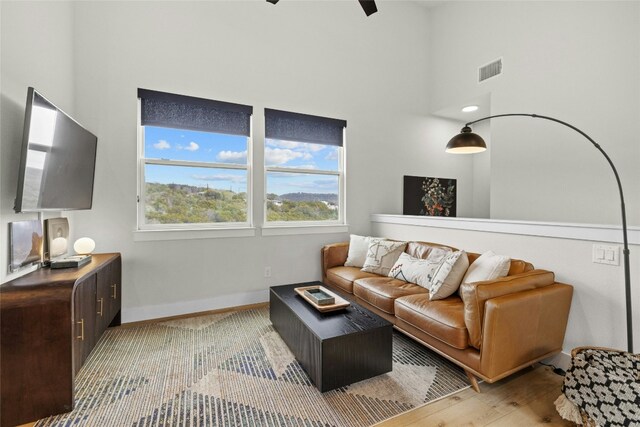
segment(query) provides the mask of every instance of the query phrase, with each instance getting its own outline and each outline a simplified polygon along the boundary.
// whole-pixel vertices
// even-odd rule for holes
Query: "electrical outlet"
[[[594,263],[598,263],[617,266],[620,265],[620,250],[619,246],[613,245],[609,245],[593,244],[592,260]]]
[[[271,267],[265,267],[264,272],[264,277],[266,278],[270,278],[271,276]]]

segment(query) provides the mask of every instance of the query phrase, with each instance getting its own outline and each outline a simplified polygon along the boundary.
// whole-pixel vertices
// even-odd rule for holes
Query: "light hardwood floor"
[[[438,401],[418,408],[380,423],[375,427],[413,427],[476,426],[508,427],[517,426],[573,426],[574,424],[564,420],[559,416],[553,403],[560,394],[563,377],[555,374],[550,367],[539,365],[524,370],[519,373],[493,384],[480,383],[481,394],[468,389]]]

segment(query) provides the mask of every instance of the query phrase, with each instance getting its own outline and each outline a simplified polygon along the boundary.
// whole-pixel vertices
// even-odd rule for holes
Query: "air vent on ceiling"
[[[479,83],[484,81],[490,78],[501,74],[503,69],[502,58],[500,58],[487,64],[479,68]]]

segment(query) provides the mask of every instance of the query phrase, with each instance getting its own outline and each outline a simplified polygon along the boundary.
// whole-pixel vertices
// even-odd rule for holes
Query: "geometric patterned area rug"
[[[393,372],[324,393],[317,390],[270,323],[268,307],[256,309],[201,316],[129,327],[111,328],[107,330],[76,378],[75,408],[72,412],[39,420],[36,427],[53,426],[368,426],[468,387],[466,376],[460,368],[397,332],[393,335]]]

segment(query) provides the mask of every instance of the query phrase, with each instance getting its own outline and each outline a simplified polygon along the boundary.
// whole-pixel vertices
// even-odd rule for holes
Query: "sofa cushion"
[[[395,301],[395,316],[403,321],[453,347],[459,349],[466,349],[469,345],[469,337],[464,318],[464,305],[460,297],[456,295],[440,300],[430,300],[428,295],[423,294],[399,297]]]
[[[377,277],[358,279],[354,281],[353,290],[354,295],[382,311],[390,314],[394,314],[394,300],[399,297],[416,294],[424,294],[428,296],[428,290],[420,286],[389,277],[381,277]]]
[[[469,342],[471,346],[480,349],[482,340],[482,334],[485,306],[487,300],[508,294],[534,289],[545,286],[550,285],[554,283],[554,273],[544,270],[532,270],[521,274],[501,278],[491,281],[467,283],[463,283],[460,288],[460,293],[464,306],[464,318],[466,326],[469,332]]]
[[[356,267],[348,267],[340,266],[327,269],[326,274],[327,278],[330,282],[349,294],[353,294],[353,282],[358,279],[364,278],[379,277],[378,275],[371,273],[367,273]]]
[[[454,248],[433,243],[427,242],[421,242],[411,241],[413,242],[408,242],[405,251],[408,255],[415,258],[426,259],[429,255],[433,249],[441,249],[450,252],[454,250]]]
[[[522,260],[516,259],[512,259],[511,262],[509,271],[507,274],[508,276],[522,273],[534,270],[534,266],[530,263]]]

